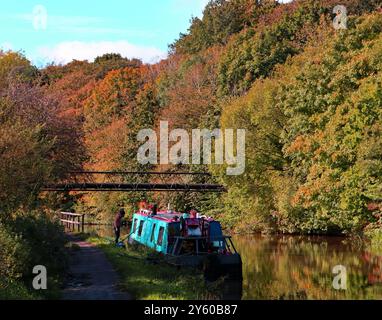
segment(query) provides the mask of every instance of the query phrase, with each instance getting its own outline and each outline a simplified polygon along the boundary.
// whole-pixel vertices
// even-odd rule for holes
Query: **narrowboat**
[[[162,254],[167,262],[180,267],[185,266],[194,267],[203,269],[205,274],[209,279],[223,276],[227,276],[231,279],[242,279],[242,263],[241,258],[234,245],[230,236],[223,235],[221,224],[210,217],[201,216],[199,213],[193,212],[189,214],[169,211],[161,211],[141,209],[133,215],[131,230],[129,237],[129,243],[137,243],[150,248]]]

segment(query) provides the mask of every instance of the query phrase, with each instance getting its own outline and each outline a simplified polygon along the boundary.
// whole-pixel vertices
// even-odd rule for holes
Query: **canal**
[[[249,235],[251,236],[233,235],[234,243],[243,260],[243,268],[242,299],[345,299],[382,299],[382,246],[378,248],[372,247],[369,242],[361,239],[354,239],[338,237],[277,236]],[[337,266],[343,266],[341,274],[346,276],[346,290],[338,290],[333,287],[333,281],[336,275],[332,270]],[[112,226],[87,226],[87,232],[92,231],[103,237],[113,237]],[[127,230],[123,233],[127,235]]]

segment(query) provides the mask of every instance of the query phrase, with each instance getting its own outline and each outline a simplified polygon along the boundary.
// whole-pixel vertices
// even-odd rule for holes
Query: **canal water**
[[[243,280],[241,293],[241,299],[343,299],[382,299],[382,246],[378,248],[372,247],[369,242],[359,239],[353,239],[338,237],[277,236],[269,236],[253,235],[249,236],[235,235],[233,239],[237,251],[241,254],[243,262]],[[89,226],[86,231],[94,231],[101,236],[108,237],[113,237],[112,227],[108,226]],[[240,298],[237,294],[237,286],[233,285],[232,289],[227,285],[225,298]],[[342,272],[338,275],[346,282],[339,281],[332,269],[337,267]],[[230,297],[230,290],[235,291],[235,295]]]

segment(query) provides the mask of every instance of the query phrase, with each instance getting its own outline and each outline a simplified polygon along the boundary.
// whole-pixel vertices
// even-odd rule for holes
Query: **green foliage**
[[[284,63],[290,57],[302,52],[307,43],[314,41],[320,41],[323,34],[328,27],[332,28],[332,10],[337,3],[333,1],[318,1],[304,0],[280,7],[263,16],[265,23],[259,23],[253,28],[246,29],[234,36],[228,44],[219,66],[219,95],[241,95],[247,91],[256,79],[267,77],[271,74],[276,65]],[[361,14],[366,11],[372,11],[378,4],[374,1],[355,1],[349,0],[342,4],[346,5],[350,13]]]
[[[24,82],[31,83],[36,79],[39,74],[38,69],[31,65],[30,61],[25,58],[25,56],[18,52],[14,52],[10,51],[5,53],[0,50],[0,92],[5,88],[6,88],[11,81],[20,81]]]
[[[41,293],[45,296],[49,296],[53,297],[57,291],[57,282],[62,276],[67,266],[67,254],[65,249],[66,239],[61,226],[56,222],[51,220],[45,213],[36,211],[26,214],[21,213],[16,213],[16,217],[8,220],[0,224],[0,261],[2,262],[0,266],[0,297],[4,294],[6,299],[15,298],[30,298],[38,295],[27,293],[33,291],[32,287],[33,271],[34,266],[38,265],[42,265],[46,267],[48,271],[48,291]],[[15,297],[16,294],[21,296]]]
[[[104,54],[103,56],[97,57],[94,61],[94,67],[99,70],[96,76],[96,79],[102,79],[111,71],[125,68],[129,67],[136,68],[142,65],[141,61],[137,59],[130,59],[124,58],[119,54]]]
[[[1,223],[0,228],[0,258],[1,262],[0,271],[0,278],[4,279],[8,279],[17,280],[21,278],[28,273],[28,268],[31,264],[30,263],[30,259],[28,255],[28,245],[25,239],[22,238],[22,236],[15,233],[8,227]]]
[[[35,300],[40,298],[34,293],[30,292],[22,282],[16,281],[7,281],[7,280],[0,277],[0,300]]]
[[[247,128],[247,163],[246,172],[243,176],[233,179],[218,173],[230,189],[241,190],[242,202],[249,202],[258,206],[247,220],[257,219],[283,232],[330,233],[357,231],[376,220],[367,205],[381,199],[381,108],[381,15],[370,15],[353,21],[350,29],[335,35],[321,44],[306,48],[304,52],[277,68],[271,78],[255,81],[247,95],[226,104],[222,116],[222,127]],[[235,204],[239,191],[225,197],[225,201]],[[227,211],[234,213],[240,207],[236,205]]]
[[[357,27],[335,38],[332,46],[320,64],[308,66],[298,78],[296,83],[283,96],[283,103],[279,105],[284,109],[288,117],[287,132],[283,138],[285,155],[291,160],[292,173],[299,179],[300,185],[293,202],[300,204],[319,221],[310,226],[305,225],[306,229],[324,228],[331,225],[343,230],[351,230],[361,227],[372,218],[368,212],[367,205],[372,199],[368,190],[380,185],[380,147],[374,141],[379,140],[380,131],[379,127],[381,102],[379,73],[381,69],[380,48],[381,17],[374,15],[359,23]]]
[[[243,29],[247,22],[244,16],[246,12],[246,5],[248,1],[244,0],[235,1],[219,0],[212,0],[207,5],[203,13],[203,19],[193,18],[187,34],[181,34],[179,39],[169,47],[178,54],[185,53],[194,54],[213,45],[220,44],[225,44],[228,40],[230,35],[238,32]]]
[[[40,126],[29,128],[13,118],[2,121],[0,115],[0,152],[1,156],[0,161],[0,210],[5,213],[10,212],[21,205],[33,206],[35,200],[39,190],[43,183],[50,175],[50,165],[48,157],[49,151],[51,147],[51,142],[45,138],[43,132],[44,128]],[[4,112],[4,102],[0,99],[0,106]]]
[[[318,7],[314,5],[312,6],[300,6],[297,10],[290,14],[286,14],[281,21],[277,21],[272,25],[264,27],[252,28],[246,30],[237,35],[229,44],[225,53],[221,60],[219,72],[219,90],[221,95],[237,95],[246,92],[254,81],[259,78],[263,78],[269,76],[276,65],[284,63],[288,57],[292,56],[300,52],[308,40],[312,37],[315,30],[310,26],[319,24],[322,10]]]
[[[12,223],[7,222],[15,232],[27,241],[31,253],[27,256],[30,262],[28,266],[29,268],[38,264],[43,265],[49,270],[50,274],[55,275],[62,274],[65,270],[67,266],[67,254],[65,249],[66,239],[63,228],[55,218],[51,218],[42,212],[36,211],[30,213],[16,216]]]

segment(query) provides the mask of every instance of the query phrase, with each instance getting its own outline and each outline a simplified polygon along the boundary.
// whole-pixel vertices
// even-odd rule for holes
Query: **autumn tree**
[[[5,52],[0,51],[0,94],[3,89],[7,88],[10,83],[19,81],[31,83],[36,80],[39,74],[37,68],[31,65],[30,61],[25,58],[21,53],[11,51]]]

